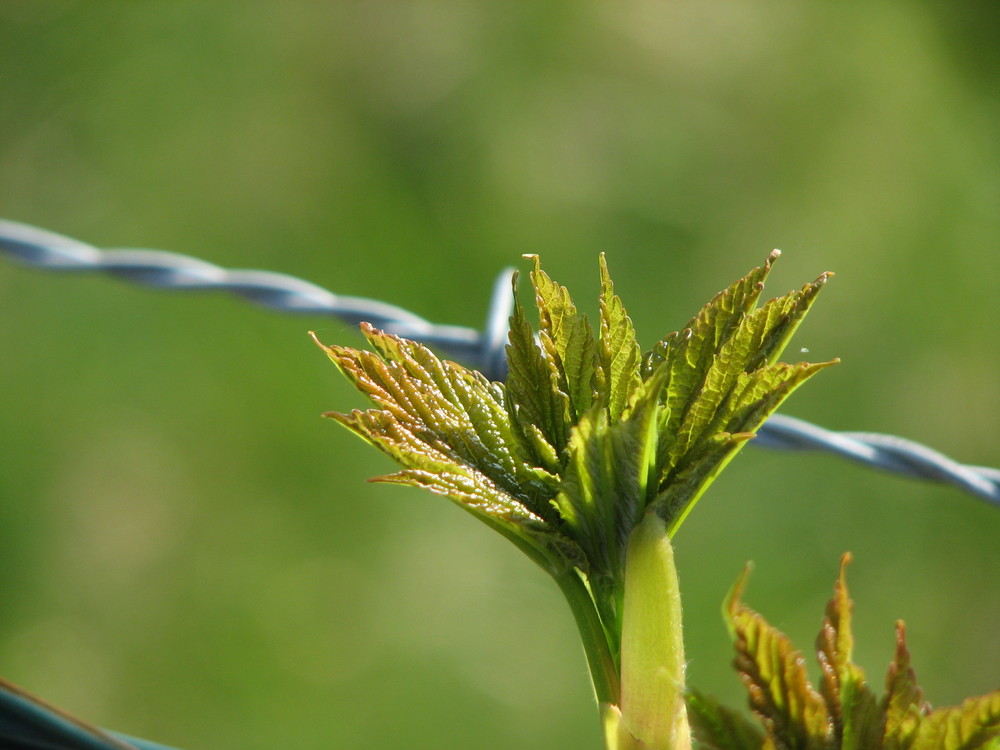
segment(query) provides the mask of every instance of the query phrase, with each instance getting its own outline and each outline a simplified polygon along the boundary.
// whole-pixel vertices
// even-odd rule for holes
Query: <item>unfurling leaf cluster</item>
[[[821,676],[818,690],[807,678],[803,656],[785,635],[740,601],[746,578],[746,571],[732,591],[725,610],[736,653],[734,665],[749,695],[749,705],[762,726],[692,690],[688,696],[688,715],[701,749],[710,750],[1000,750],[1000,690],[967,700],[959,706],[933,710],[924,698],[911,666],[903,622],[896,623],[896,649],[887,674],[884,694],[878,698],[859,666],[852,662],[853,637],[851,627],[852,604],[846,584],[845,569],[850,557],[846,554],[815,645]]]
[[[784,364],[778,358],[830,275],[758,306],[763,285],[778,251],[766,263],[715,296],[687,325],[643,351],[601,256],[598,320],[595,326],[575,306],[568,291],[543,272],[535,255],[530,275],[539,326],[533,328],[515,294],[506,350],[509,374],[505,382],[491,382],[481,374],[440,359],[422,345],[361,325],[372,351],[319,344],[340,370],[373,402],[373,408],[327,415],[394,459],[402,469],[375,480],[417,486],[445,496],[508,538],[555,578],[575,617],[591,672],[608,750],[688,750],[692,728],[703,749],[727,750],[1000,750],[1000,691],[934,712],[924,701],[910,665],[902,624],[897,625],[897,647],[882,698],[877,697],[852,659],[851,606],[842,569],[816,645],[822,676],[817,688],[808,681],[801,656],[785,636],[740,601],[745,577],[736,585],[726,610],[736,647],[736,665],[761,726],[699,694],[685,691],[680,599],[670,539],[716,475],[793,390],[828,363]]]
[[[537,335],[516,297],[506,349],[509,373],[505,383],[490,382],[480,374],[438,358],[425,347],[363,325],[372,352],[321,344],[332,361],[375,405],[371,410],[327,414],[402,464],[402,470],[378,480],[423,487],[447,497],[505,535],[557,578],[571,571],[584,578],[616,653],[626,550],[629,535],[649,511],[659,515],[671,536],[716,474],[792,390],[826,364],[782,364],[776,360],[827,279],[828,273],[801,289],[756,307],[777,250],[765,264],[714,297],[681,331],[671,333],[643,354],[621,299],[615,293],[603,255],[600,260],[599,320],[596,327],[576,308],[568,291],[543,272],[535,255],[530,275],[538,316]]]

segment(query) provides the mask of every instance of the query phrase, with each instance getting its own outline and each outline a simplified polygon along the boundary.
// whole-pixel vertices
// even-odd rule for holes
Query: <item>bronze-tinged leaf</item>
[[[903,621],[897,621],[895,630],[896,634],[896,647],[894,657],[889,667],[886,680],[886,691],[881,702],[881,709],[884,716],[884,733],[883,746],[884,750],[908,750],[912,746],[922,719],[930,710],[923,697],[923,693],[917,683],[915,673],[912,667],[905,639],[905,627]]]
[[[439,495],[444,495],[475,515],[480,515],[511,522],[519,527],[530,523],[540,528],[544,525],[543,521],[515,499],[499,490],[488,478],[479,473],[444,464],[436,467],[428,462],[426,469],[407,469],[391,474],[373,478],[369,481],[401,484],[421,487]]]
[[[356,410],[349,414],[332,413],[328,415],[374,445],[406,467],[402,472],[372,480],[421,486],[438,494],[446,495],[476,515],[492,515],[511,523],[541,526],[544,520],[518,498],[507,493],[483,473],[455,458],[446,445],[415,433],[412,429],[385,412],[376,410],[362,411]]]
[[[846,582],[846,567],[851,558],[849,552],[842,555],[839,576],[835,586],[833,598],[828,602],[822,628],[816,642],[817,653],[822,675],[819,687],[833,721],[835,738],[841,750],[866,750],[879,747],[884,733],[883,717],[874,694],[866,680],[863,670],[852,662],[853,636],[851,628],[852,604]]]
[[[760,728],[741,713],[725,707],[712,697],[690,689],[686,696],[689,722],[699,747],[705,750],[763,750],[765,738]]]
[[[455,458],[449,447],[428,434],[418,435],[388,412],[376,410],[362,411],[355,410],[349,414],[331,413],[326,415],[342,424],[406,467],[401,472],[375,478],[371,481],[417,486],[444,496],[510,540],[545,570],[556,576],[571,566],[586,571],[588,562],[578,544],[551,528],[545,521],[518,498],[507,493],[488,476]]]
[[[556,479],[535,465],[527,465],[517,450],[518,445],[511,428],[502,386],[454,363],[440,360],[426,347],[385,333],[363,323],[362,330],[377,353],[320,344],[335,363],[382,410],[364,417],[329,414],[335,419],[377,445],[405,467],[422,469],[426,452],[444,455],[455,467],[466,467],[488,477],[498,490],[515,497],[535,514],[544,517],[554,517],[549,501],[555,492]]]
[[[600,256],[601,289],[600,298],[600,340],[598,366],[596,372],[596,379],[598,392],[612,420],[617,420],[641,382],[640,369],[641,355],[633,325],[620,298],[615,293],[603,252]]]
[[[937,709],[921,720],[910,750],[997,750],[1000,746],[1000,689],[982,696],[966,699],[960,706]]]
[[[831,721],[823,698],[808,682],[803,656],[792,645],[788,637],[773,627],[760,615],[742,603],[740,599],[747,575],[746,569],[729,596],[725,610],[736,650],[734,665],[748,691],[750,708],[761,718],[768,735],[776,747],[788,750],[831,750],[834,741]]]
[[[750,696],[750,708],[762,719],[766,732],[760,750],[788,750],[812,748],[822,750],[1000,750],[1000,690],[964,701],[960,706],[933,711],[925,701],[912,670],[902,621],[896,625],[896,651],[887,676],[887,693],[877,703],[861,669],[852,662],[853,638],[851,630],[852,605],[846,583],[846,568],[851,556],[845,552],[832,599],[827,604],[823,626],[816,644],[822,672],[821,693],[816,693],[806,679],[801,657],[785,636],[740,601],[750,567],[738,579],[724,605],[724,615],[738,651],[734,664]],[[744,747],[743,729],[733,730],[729,713],[723,713],[708,699],[689,691],[689,712],[696,735],[708,748]]]

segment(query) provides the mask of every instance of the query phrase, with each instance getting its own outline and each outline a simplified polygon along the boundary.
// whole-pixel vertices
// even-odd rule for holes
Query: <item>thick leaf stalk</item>
[[[672,548],[665,524],[655,513],[649,513],[631,534],[627,550],[625,580],[621,661],[621,733],[640,742],[635,746],[658,750],[690,748],[690,735],[684,698],[685,671],[680,592]]]

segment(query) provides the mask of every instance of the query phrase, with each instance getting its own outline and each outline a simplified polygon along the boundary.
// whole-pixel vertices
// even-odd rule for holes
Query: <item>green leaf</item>
[[[975,750],[979,748],[1000,749],[1000,690],[965,700],[960,706],[931,710],[916,682],[905,640],[905,628],[902,622],[897,622],[896,629],[897,648],[887,676],[887,691],[881,703],[885,713],[884,750]]]
[[[690,320],[680,335],[672,333],[644,356],[644,364],[646,376],[662,361],[670,357],[668,351],[672,348],[681,349],[684,354],[683,360],[688,368],[695,372],[704,371],[717,350],[730,336],[730,332],[755,305],[771,267],[780,253],[776,251],[771,253],[764,265],[753,270],[747,275],[713,297],[695,317]],[[682,392],[678,391],[676,397],[680,398]]]
[[[959,706],[935,710],[921,720],[915,740],[911,746],[912,750],[976,750],[983,748],[994,750],[1000,746],[1000,689],[982,696],[967,699]]]
[[[833,721],[835,738],[841,750],[866,750],[879,747],[884,733],[883,716],[873,692],[866,681],[863,670],[851,661],[853,638],[851,627],[851,614],[853,605],[849,597],[845,573],[851,556],[846,552],[841,559],[840,573],[836,584],[833,598],[828,602],[822,628],[816,642],[816,647],[822,675],[820,689]]]
[[[724,393],[709,382],[698,396],[673,441],[661,432],[657,462],[662,474],[654,507],[674,533],[711,482],[760,426],[796,388],[817,372],[833,363],[826,363],[789,365],[783,364],[768,365],[749,373],[739,373]]]
[[[569,459],[554,503],[569,533],[581,545],[590,561],[593,575],[592,586],[597,590],[599,599],[607,599],[608,614],[614,610],[614,594],[624,570],[624,550],[628,533],[639,521],[644,507],[638,483],[642,457],[639,441],[621,424],[609,427],[606,411],[595,409],[584,416],[574,429],[569,444]]]
[[[585,316],[577,312],[567,289],[556,283],[541,269],[538,255],[524,256],[533,260],[534,268],[530,275],[534,287],[536,303],[540,319],[539,337],[546,360],[560,390],[568,396],[570,408],[570,423],[574,422],[591,407],[594,395],[593,383],[597,354],[597,347],[592,330]]]
[[[624,570],[625,551],[630,535],[643,516],[651,495],[655,491],[656,421],[659,410],[656,393],[651,392],[649,408],[635,408],[621,421],[611,422],[608,412],[598,405],[585,414],[574,428],[568,446],[569,457],[554,504],[573,538],[577,540],[592,562],[595,579],[592,584],[598,592],[608,598],[607,609],[615,609]],[[655,383],[649,383],[650,389],[655,391]]]
[[[793,647],[788,637],[768,624],[765,619],[742,603],[740,599],[748,573],[746,569],[732,591],[726,606],[727,621],[736,647],[735,666],[750,695],[750,707],[761,719],[769,736],[777,747],[789,750],[829,750],[833,740],[831,722],[823,698],[808,682],[802,654]]]
[[[665,488],[659,492],[651,505],[653,509],[668,525],[671,535],[675,534],[678,528],[713,481],[740,449],[745,442],[753,437],[753,433],[739,433],[733,434],[722,432],[713,435],[705,440],[701,446],[697,457],[693,457],[684,470],[673,474],[669,480],[661,483]]]
[[[912,746],[922,717],[930,712],[930,707],[924,700],[922,691],[918,686],[905,639],[905,627],[902,621],[896,621],[896,647],[893,660],[890,664],[886,681],[886,692],[881,702],[881,706],[884,717],[884,750],[906,750]]]
[[[723,342],[718,351],[702,372],[680,369],[680,377],[671,378],[666,397],[673,413],[665,430],[676,438],[662,447],[668,451],[667,471],[684,470],[687,456],[696,451],[705,438],[721,431],[736,432],[752,431],[802,382],[817,371],[833,363],[788,365],[782,364],[764,365],[752,370],[745,369],[749,361],[762,356],[762,351],[751,348],[748,340],[758,332],[748,325],[738,324],[731,329],[733,336]],[[675,362],[683,363],[686,353],[682,345],[668,357],[674,372],[678,372]],[[766,404],[759,403],[766,398]]]
[[[620,417],[630,397],[641,385],[640,371],[641,355],[632,322],[628,316],[621,300],[614,291],[603,252],[600,256],[601,285],[600,302],[600,342],[599,361],[596,370],[597,390],[613,422]]]
[[[521,444],[532,456],[538,464],[551,471],[558,471],[559,466],[551,463],[551,456],[560,457],[565,449],[569,433],[570,400],[568,395],[559,388],[558,376],[536,342],[532,329],[516,296],[517,273],[514,277],[515,297],[514,310],[510,320],[509,343],[506,348],[509,372],[506,383],[506,406],[510,420],[518,428],[516,432]],[[538,441],[543,441],[548,446],[540,446]]]
[[[762,750],[765,740],[763,733],[757,726],[741,713],[725,707],[712,697],[689,689],[687,696],[688,717],[699,746],[705,750]]]
[[[656,511],[667,521],[673,534],[711,481],[751,435],[796,387],[820,369],[833,363],[787,365],[773,362],[830,275],[825,273],[816,282],[755,309],[765,279],[778,253],[774,252],[762,266],[717,295],[681,332],[669,335],[644,356],[642,370],[645,379],[661,373],[665,381],[663,421],[659,428],[657,465],[660,471],[660,495],[656,500]]]
[[[813,304],[818,294],[829,278],[834,275],[828,271],[800,290],[769,301],[753,313],[752,319],[746,327],[752,336],[749,349],[756,354],[747,361],[747,369],[756,368],[765,362],[774,363],[781,354],[792,336]]]

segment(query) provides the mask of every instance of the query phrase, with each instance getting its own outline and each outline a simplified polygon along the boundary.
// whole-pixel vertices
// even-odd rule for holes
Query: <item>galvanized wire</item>
[[[510,291],[511,269],[504,269],[495,283],[484,332],[465,327],[436,325],[401,308],[370,299],[338,295],[299,278],[267,271],[226,269],[193,257],[162,251],[138,249],[101,250],[86,243],[21,223],[0,220],[0,250],[26,265],[63,271],[103,271],[140,284],[171,289],[224,291],[238,295],[261,305],[286,312],[333,316],[351,324],[367,321],[384,330],[431,346],[499,380],[506,376],[505,344],[512,299]],[[771,448],[822,451],[903,476],[949,484],[1000,507],[1000,469],[963,465],[924,445],[896,436],[866,432],[835,432],[792,417],[775,414],[762,426],[752,444]]]
[[[258,270],[226,269],[190,256],[157,250],[129,249],[102,250],[82,242],[25,224],[0,220],[0,250],[26,265],[61,272],[105,272],[136,283],[166,289],[197,291],[217,290],[235,294],[262,306],[293,313],[334,316],[350,324],[366,321],[386,331],[434,346],[457,358],[478,363],[484,356],[482,335],[477,331],[466,327],[437,325],[397,306],[370,299],[339,295],[302,279],[279,273]]]

